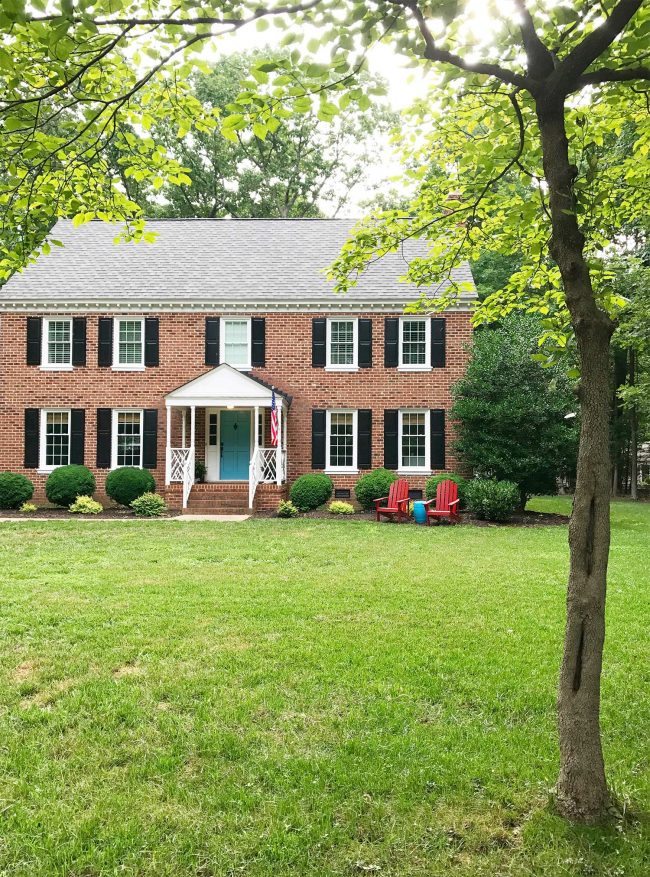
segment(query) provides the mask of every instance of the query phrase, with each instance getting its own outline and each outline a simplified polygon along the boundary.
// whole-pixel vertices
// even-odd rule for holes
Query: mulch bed
[[[516,513],[508,523],[500,523],[481,520],[474,517],[468,512],[461,512],[457,523],[451,524],[446,521],[432,522],[431,527],[440,526],[452,526],[468,524],[483,527],[518,527],[555,526],[568,525],[569,517],[564,515],[549,513],[527,511],[522,513]],[[333,519],[374,521],[374,512],[357,511],[351,515],[332,515],[327,508],[323,508],[301,514],[301,518],[326,518]],[[274,518],[277,514],[272,510],[257,512],[255,517]],[[414,518],[410,518],[408,524],[415,524]],[[382,519],[382,523],[392,523],[386,519]]]
[[[11,518],[36,520],[49,519],[67,520],[82,519],[137,519],[132,511],[124,508],[108,508],[96,515],[90,515],[74,514],[63,508],[47,507],[40,507],[37,512],[27,513],[20,512],[19,510],[0,510],[0,518]],[[160,517],[175,517],[178,515],[174,512],[168,512]]]

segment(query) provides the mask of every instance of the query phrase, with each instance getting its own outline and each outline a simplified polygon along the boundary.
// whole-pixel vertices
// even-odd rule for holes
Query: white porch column
[[[182,447],[185,448],[186,446],[186,420],[187,408],[184,407],[182,410]]]
[[[195,437],[196,415],[196,407],[192,404],[190,411],[190,444],[191,474],[191,483],[194,484],[195,480],[195,464],[196,460],[195,451]]]
[[[260,411],[259,406],[255,406],[254,411],[254,453],[256,453],[259,447],[260,436],[259,435],[259,413]]]
[[[281,401],[277,408],[278,434],[276,452],[276,482],[278,486],[282,484],[282,416],[283,404]]]
[[[167,405],[166,410],[166,458],[165,481],[165,485],[168,486],[171,480],[171,406]]]

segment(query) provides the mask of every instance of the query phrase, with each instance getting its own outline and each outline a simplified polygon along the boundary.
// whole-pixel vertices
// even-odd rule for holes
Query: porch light
[[[227,410],[234,410],[235,406],[233,405],[228,405],[227,408]]]

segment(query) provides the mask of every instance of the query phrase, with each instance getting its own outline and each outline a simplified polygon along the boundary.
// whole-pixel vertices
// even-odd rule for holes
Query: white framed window
[[[125,466],[129,467],[142,468],[143,413],[141,409],[117,409],[112,412],[112,460],[111,465],[113,469]]]
[[[340,409],[326,411],[326,471],[341,472],[349,472],[353,473],[357,471],[357,410]]]
[[[358,368],[358,319],[328,318],[327,323],[326,348],[326,368],[333,370],[354,370]]]
[[[72,370],[72,318],[47,317],[43,319],[42,334],[41,367],[50,370]]]
[[[399,336],[399,368],[405,370],[431,370],[430,349],[430,340],[431,322],[429,318],[404,317],[400,319]]]
[[[117,317],[114,322],[113,345],[113,368],[120,370],[144,370],[144,318]]]
[[[245,370],[251,369],[251,320],[247,318],[221,318],[220,337],[220,362],[229,364],[234,368]]]
[[[42,409],[40,413],[40,427],[39,470],[50,471],[60,466],[70,464],[70,427],[71,413],[69,409]]]
[[[399,410],[399,471],[407,472],[430,471],[430,412],[426,410]]]

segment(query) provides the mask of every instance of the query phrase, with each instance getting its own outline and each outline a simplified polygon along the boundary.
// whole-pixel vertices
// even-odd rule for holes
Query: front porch
[[[242,488],[247,487],[247,508],[253,509],[259,485],[275,485],[279,488],[286,483],[286,422],[290,399],[288,395],[223,363],[211,371],[166,395],[166,487],[173,493],[173,485],[181,485],[181,507],[187,509],[198,468],[204,483],[236,488],[240,497]],[[273,429],[273,407],[277,426]]]

